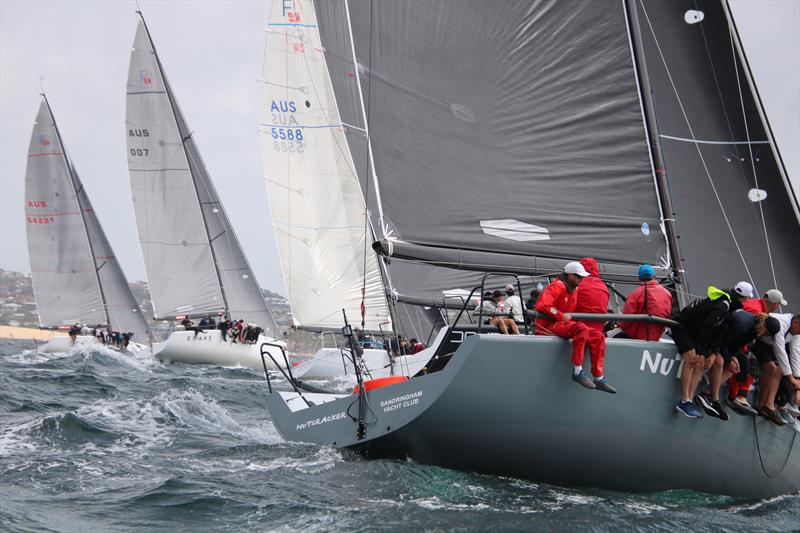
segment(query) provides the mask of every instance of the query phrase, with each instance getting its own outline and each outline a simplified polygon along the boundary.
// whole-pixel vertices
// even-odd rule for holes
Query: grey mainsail
[[[343,122],[357,126],[348,130],[348,139],[363,186],[389,237],[418,246],[409,254],[423,261],[436,252],[455,257],[457,250],[490,252],[498,267],[505,267],[504,255],[564,259],[578,254],[595,256],[602,262],[632,264],[644,262],[668,265],[668,257],[622,2],[400,2],[382,3],[356,2],[316,2],[320,27]],[[375,162],[375,178],[367,156],[367,127]],[[352,59],[351,30],[357,66]]]
[[[165,318],[225,311],[232,317],[262,326],[270,337],[278,337],[279,329],[244,255],[169,84],[144,21],[140,18],[131,55],[127,92],[126,129],[128,141],[128,160],[138,229],[157,317]]]
[[[703,294],[707,285],[748,280],[761,292],[773,287],[779,288],[792,305],[800,301],[800,217],[795,197],[761,106],[726,2],[715,0],[683,0],[667,2],[635,0],[629,4],[640,34],[663,162],[680,242],[687,291],[692,295]]]
[[[43,98],[39,109],[31,138],[26,176],[26,226],[34,289],[40,320],[43,325],[54,326],[78,322],[90,325],[109,325],[117,331],[134,333],[134,340],[152,341],[153,337],[145,318],[134,298],[119,264],[95,214],[87,194],[71,162],[68,158],[47,100]]]

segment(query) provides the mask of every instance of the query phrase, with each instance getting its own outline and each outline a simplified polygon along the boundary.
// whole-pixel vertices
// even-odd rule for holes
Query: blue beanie
[[[640,280],[647,280],[655,278],[655,270],[650,264],[644,264],[639,266],[638,275]]]

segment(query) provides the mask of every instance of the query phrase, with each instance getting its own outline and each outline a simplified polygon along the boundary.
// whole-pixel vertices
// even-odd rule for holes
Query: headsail
[[[679,235],[687,288],[691,294],[703,294],[706,286],[748,280],[761,292],[777,286],[791,303],[800,301],[800,223],[795,199],[754,89],[745,57],[738,46],[735,26],[723,0],[680,0],[671,2],[632,0],[629,4],[640,34],[667,178]]]
[[[225,310],[232,317],[261,325],[270,336],[278,337],[279,329],[243,253],[168,82],[144,22],[140,19],[131,56],[127,94],[126,126],[128,142],[128,160],[138,229],[157,316],[166,318],[184,314],[197,315]]]
[[[273,222],[279,248],[283,272],[294,319],[304,325],[339,327],[342,323],[342,307],[352,323],[359,323],[363,296],[366,329],[375,329],[389,321],[389,313],[382,281],[375,256],[365,240],[372,241],[372,233],[365,221],[365,204],[345,133],[348,127],[341,123],[319,35],[313,3],[309,0],[272,1],[267,29],[262,86],[262,150]]]
[[[91,203],[75,170],[68,158],[47,101],[43,98],[38,112],[31,139],[26,176],[26,211],[27,233],[34,289],[41,323],[50,326],[79,322],[87,325],[110,324],[114,330],[134,333],[136,340],[145,341],[153,339],[146,320],[132,294],[119,264],[94,212]]]

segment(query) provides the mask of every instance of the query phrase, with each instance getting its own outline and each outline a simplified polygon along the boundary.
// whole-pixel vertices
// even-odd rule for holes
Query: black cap
[[[769,335],[773,336],[777,334],[780,330],[780,323],[776,318],[772,317],[768,317],[765,322],[765,326],[769,334]]]

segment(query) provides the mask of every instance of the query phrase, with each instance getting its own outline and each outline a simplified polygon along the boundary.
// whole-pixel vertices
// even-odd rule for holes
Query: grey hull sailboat
[[[605,0],[497,3],[430,1],[378,3],[348,0],[316,2],[316,18],[343,125],[367,203],[379,212],[381,233],[374,246],[388,272],[396,303],[433,302],[446,289],[485,287],[484,272],[539,276],[554,275],[570,258],[596,256],[603,278],[623,293],[629,290],[639,263],[651,263],[675,289],[675,302],[683,306],[711,284],[726,286],[747,279],[761,292],[777,286],[794,306],[800,303],[800,215],[725,0]],[[620,389],[616,396],[582,389],[569,382],[570,344],[558,338],[498,335],[456,323],[443,329],[435,343],[435,354],[423,370],[405,381],[351,395],[272,391],[267,403],[277,429],[291,440],[353,448],[369,456],[387,456],[561,484],[639,491],[685,489],[760,498],[800,490],[800,436],[761,419],[732,414],[730,420],[687,420],[675,411],[681,362],[674,343],[608,339],[604,374]]]
[[[134,297],[74,167],[68,156],[47,99],[43,94],[31,137],[25,181],[27,237],[34,293],[41,324],[48,327],[69,326],[75,324],[109,327],[118,332],[133,333],[133,341],[143,344],[152,343],[153,337],[147,321]],[[63,351],[70,348],[70,338],[57,336],[44,347],[44,351]],[[80,336],[75,340],[81,343],[95,343],[95,336]]]
[[[171,333],[156,355],[163,361],[247,366],[259,370],[264,367],[257,346],[264,342],[274,343],[282,338],[280,330],[255,278],[200,155],[198,147],[175,98],[143,18],[140,17],[131,54],[127,87],[126,134],[128,145],[128,164],[138,231],[157,319],[168,320],[222,314],[263,330],[256,342],[233,342],[233,334],[224,338],[220,330],[213,328],[199,332],[177,331]]]

